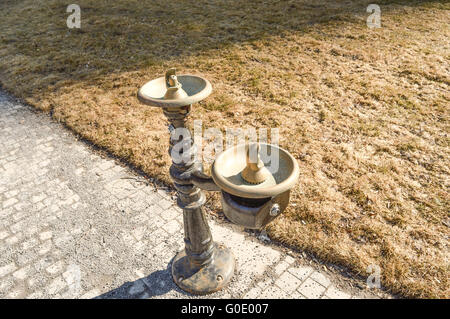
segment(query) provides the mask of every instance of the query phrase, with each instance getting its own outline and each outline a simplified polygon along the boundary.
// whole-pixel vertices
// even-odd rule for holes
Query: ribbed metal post
[[[193,184],[191,174],[195,168],[196,152],[192,137],[186,126],[186,121],[191,109],[191,105],[179,108],[162,108],[170,123],[169,129],[171,133],[169,152],[172,158],[172,164],[169,171],[178,195],[177,205],[183,209],[184,233],[185,250],[179,253],[174,260],[172,268],[173,279],[182,289],[195,294],[204,294],[220,290],[231,278],[234,271],[234,257],[226,247],[214,244],[209,227],[202,208],[205,202],[205,195],[203,191]],[[171,154],[176,144],[184,146],[176,149],[177,154]],[[181,134],[176,129],[182,129],[185,134]]]

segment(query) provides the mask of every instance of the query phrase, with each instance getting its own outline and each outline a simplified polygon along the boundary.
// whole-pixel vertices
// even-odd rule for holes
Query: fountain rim
[[[246,144],[245,143],[234,146],[224,151],[217,156],[211,168],[211,175],[216,185],[223,191],[236,196],[246,198],[267,198],[272,197],[292,189],[299,179],[299,168],[297,160],[286,150],[276,145],[265,143],[259,143],[259,144],[268,146],[274,148],[278,148],[280,152],[284,154],[292,164],[292,170],[288,177],[278,184],[263,188],[250,185],[241,185],[237,186],[226,179],[221,173],[216,164],[219,159],[227,152],[231,152],[241,146]]]
[[[208,79],[198,75],[186,74],[181,74],[176,76],[180,79],[180,78],[184,77],[189,77],[196,78],[202,80],[205,84],[203,89],[197,93],[181,99],[174,99],[166,100],[163,98],[158,98],[150,96],[145,93],[145,88],[150,85],[152,82],[156,83],[160,81],[165,84],[165,77],[159,77],[149,81],[144,84],[139,90],[137,94],[138,100],[142,103],[150,106],[161,107],[182,107],[196,103],[208,97],[212,92],[212,86]]]

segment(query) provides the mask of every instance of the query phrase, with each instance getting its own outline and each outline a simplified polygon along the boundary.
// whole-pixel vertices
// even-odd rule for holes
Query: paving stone
[[[2,231],[0,231],[0,240],[2,240],[10,235],[10,233],[8,231],[4,230]]]
[[[36,291],[26,296],[26,299],[44,299],[44,295],[42,291]]]
[[[8,293],[7,298],[16,299],[23,299],[26,295],[25,289],[24,288],[20,286],[17,286],[12,289],[10,289]]]
[[[297,291],[295,291],[291,293],[290,296],[291,299],[307,299],[306,297]]]
[[[176,218],[180,215],[180,214],[181,213],[174,208],[172,207],[164,211],[161,215],[161,216],[164,220],[168,221],[172,220]]]
[[[10,198],[17,195],[20,192],[17,190],[12,190],[7,192],[6,192],[3,194],[7,197],[5,198]]]
[[[298,289],[299,294],[300,293],[309,299],[317,299],[321,297],[324,292],[325,292],[326,288],[317,282],[310,278],[307,278],[301,285]]]
[[[157,204],[164,210],[166,210],[174,204],[173,201],[165,199],[159,200]]]
[[[63,268],[65,263],[63,261],[59,261],[46,268],[46,271],[51,274],[53,275],[62,272]]]
[[[141,293],[147,288],[142,280],[137,280],[139,281],[134,282],[130,288],[129,287],[128,293],[132,295],[142,294]]]
[[[81,296],[80,299],[92,299],[100,295],[101,294],[99,289],[96,288],[89,291]]]
[[[26,241],[21,244],[21,246],[23,250],[27,250],[31,248],[32,248],[38,244],[38,240],[34,238],[31,239]]]
[[[284,272],[275,282],[275,284],[285,292],[287,293],[291,293],[295,291],[297,287],[301,284],[301,281],[296,277],[290,273],[288,272]]]
[[[268,288],[264,289],[263,290],[259,297],[259,298],[264,299],[285,299],[289,298],[289,295],[282,290],[276,286],[269,286]]]
[[[147,233],[147,228],[144,224],[143,226],[139,226],[135,229],[132,231],[134,238],[138,241],[140,241]]]
[[[3,202],[3,208],[6,208],[13,205],[17,203],[19,201],[15,198],[11,198]]]
[[[38,246],[38,254],[41,255],[48,253],[51,249],[52,248],[52,244],[51,240],[47,240],[47,241]]]
[[[47,240],[48,239],[52,238],[52,232],[50,231],[45,231],[47,232],[43,232],[39,234],[40,239],[43,241]]]
[[[33,271],[31,264],[20,269],[13,273],[13,277],[17,279],[22,280],[26,279]]]
[[[323,274],[319,272],[315,271],[310,275],[310,279],[311,278],[319,283],[325,287],[328,287],[331,283],[329,279]]]
[[[38,272],[43,273],[47,267],[48,268],[51,265],[55,263],[57,261],[52,257],[48,256],[44,256],[46,257],[41,258],[34,262],[34,267]]]
[[[49,295],[53,295],[59,292],[65,288],[66,288],[67,285],[65,281],[62,276],[58,276],[60,277],[55,278],[46,289],[46,290]]]
[[[23,266],[33,261],[38,259],[39,257],[38,253],[33,250],[27,250],[22,253],[18,255],[16,260],[18,265],[21,266]]]
[[[106,170],[114,166],[114,162],[112,161],[103,161],[97,166],[102,170]]]
[[[35,203],[39,202],[45,198],[46,198],[46,195],[44,194],[38,194],[40,195],[32,196],[31,202],[34,203]]]
[[[28,213],[23,211],[19,211],[19,212],[15,214],[12,216],[14,221],[18,221],[27,216],[28,214]]]
[[[331,299],[350,299],[350,294],[348,294],[340,290],[333,286],[330,286],[327,290],[325,294],[325,296]]]
[[[14,263],[9,263],[11,264],[5,265],[0,267],[0,278],[3,277],[8,274],[17,269],[17,268]]]
[[[274,284],[274,281],[272,279],[268,278],[267,278],[265,279],[264,279],[258,282],[257,285],[259,287],[262,289],[264,289]]]
[[[175,220],[173,220],[169,222],[162,226],[163,229],[170,234],[173,234],[179,231],[181,227],[181,225]]]
[[[10,237],[5,240],[6,244],[9,244],[7,245],[11,246],[19,242],[19,237],[15,235]]]
[[[274,269],[274,271],[276,275],[280,275],[289,267],[289,263],[285,262],[287,261],[283,261],[279,263],[278,263]]]
[[[284,260],[286,263],[290,265],[295,262],[295,259],[291,256],[287,255]]]
[[[254,299],[258,298],[258,297],[262,292],[262,288],[260,287],[255,287],[251,289],[244,295],[243,299]]]
[[[303,266],[301,267],[293,267],[288,269],[288,273],[289,272],[302,281],[304,281],[313,271],[313,269],[311,267],[307,266]]]
[[[5,296],[7,295],[10,290],[14,287],[14,280],[12,276],[8,276],[6,277],[0,277],[0,295]]]

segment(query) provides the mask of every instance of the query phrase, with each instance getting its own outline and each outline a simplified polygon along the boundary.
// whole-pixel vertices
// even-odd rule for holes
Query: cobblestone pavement
[[[178,251],[183,249],[182,214],[170,195],[163,190],[158,190],[143,177],[106,157],[102,157],[45,114],[37,113],[0,92],[0,298],[191,298],[195,297],[180,290],[172,281],[170,273],[171,260]],[[340,275],[323,271],[309,261],[274,245],[266,244],[255,236],[225,222],[210,220],[214,241],[225,243],[233,250],[238,266],[233,281],[222,291],[206,297],[212,298],[327,298],[376,297],[369,292],[339,284]]]

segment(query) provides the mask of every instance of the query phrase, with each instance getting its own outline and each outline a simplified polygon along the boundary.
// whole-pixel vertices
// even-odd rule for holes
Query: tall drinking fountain
[[[175,69],[170,69],[165,76],[146,83],[138,92],[138,100],[147,105],[161,107],[169,122],[170,140],[169,153],[172,157],[172,164],[169,171],[178,195],[177,205],[183,210],[185,250],[177,254],[172,265],[172,276],[176,284],[185,291],[196,294],[206,294],[222,289],[232,278],[235,267],[234,255],[228,248],[221,244],[214,243],[209,227],[202,208],[205,202],[204,191],[221,191],[223,211],[227,218],[234,223],[250,228],[259,229],[281,214],[289,203],[290,191],[298,180],[299,172],[297,161],[286,151],[274,145],[262,143],[249,143],[237,145],[229,148],[217,156],[213,164],[210,176],[204,174],[202,163],[196,160],[196,149],[191,136],[176,134],[180,130],[187,131],[186,121],[193,104],[206,98],[211,94],[212,88],[209,81],[199,76],[189,75],[176,75]],[[266,167],[267,163],[260,155],[260,149],[264,149],[265,154],[277,154],[277,169],[274,173]],[[177,145],[182,145],[179,156],[174,157],[172,150]]]

